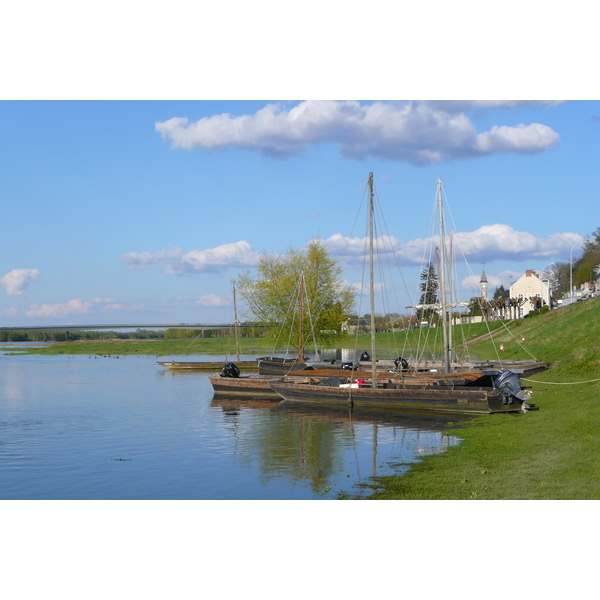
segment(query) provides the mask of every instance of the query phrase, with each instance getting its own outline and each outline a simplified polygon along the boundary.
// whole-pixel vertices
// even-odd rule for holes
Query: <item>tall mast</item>
[[[450,228],[449,257],[448,289],[449,307],[448,332],[449,362],[450,366],[451,366],[453,358],[453,349],[454,347],[453,340],[454,300],[453,296],[454,288],[454,254],[453,235],[454,233],[452,228]]]
[[[299,324],[298,347],[298,361],[303,362],[303,322],[303,302],[304,280],[304,271],[302,271],[300,279],[299,302]]]
[[[373,240],[374,203],[373,184],[373,174],[371,171],[368,182],[370,199],[369,200],[369,262],[370,284],[370,310],[371,316],[370,320],[371,338],[372,381],[373,390],[377,388],[376,357],[376,339],[375,316],[374,287],[374,263]]]
[[[241,360],[240,333],[239,335],[239,322],[237,313],[236,294],[236,290],[234,285],[233,290],[233,294],[234,316],[234,323],[236,343],[236,357],[238,362],[242,361]]]
[[[442,183],[441,178],[438,178],[438,185],[437,189],[438,199],[438,205],[440,224],[440,289],[442,317],[443,339],[443,357],[444,373],[450,373],[450,353],[447,322],[446,289],[446,276],[445,272],[446,262],[446,255],[445,234],[443,208],[442,193]]]

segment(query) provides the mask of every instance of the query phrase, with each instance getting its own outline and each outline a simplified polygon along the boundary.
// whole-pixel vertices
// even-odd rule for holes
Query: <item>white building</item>
[[[551,291],[548,281],[542,281],[534,270],[527,270],[525,274],[510,286],[510,298],[514,298],[525,301],[519,308],[519,312],[516,318],[522,318],[535,308],[534,298],[541,298],[542,302],[542,306],[551,306]]]

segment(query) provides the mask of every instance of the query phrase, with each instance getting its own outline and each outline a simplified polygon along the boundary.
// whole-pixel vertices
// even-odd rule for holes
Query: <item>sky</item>
[[[583,239],[599,226],[595,175],[599,157],[600,111],[597,90],[575,86],[586,67],[582,62],[565,62],[564,46],[587,42],[565,40],[545,49],[531,78],[531,63],[520,64],[525,41],[508,48],[497,45],[509,16],[498,16],[500,31],[474,31],[465,23],[444,38],[453,42],[452,50],[432,55],[422,48],[418,60],[399,60],[419,35],[402,27],[403,38],[372,40],[370,53],[349,43],[360,16],[344,16],[337,37],[295,47],[303,33],[272,31],[280,48],[288,36],[287,52],[264,54],[268,44],[245,29],[240,12],[223,39],[213,32],[194,38],[192,22],[164,31],[161,14],[124,11],[122,24],[112,22],[108,13],[96,14],[100,26],[82,33],[56,17],[52,31],[45,27],[42,12],[24,33],[9,33],[2,47],[20,48],[19,60],[9,62],[0,103],[0,192],[3,224],[0,246],[0,327],[86,324],[227,323],[233,320],[232,280],[245,271],[254,272],[260,255],[303,248],[311,238],[320,238],[343,267],[343,282],[358,289],[363,270],[357,256],[366,232],[355,224],[370,172],[374,173],[375,195],[384,216],[393,259],[402,267],[401,286],[392,302],[377,297],[377,310],[405,313],[416,300],[426,243],[434,234],[433,211],[438,177],[442,180],[447,211],[446,225],[454,230],[458,259],[455,286],[462,301],[476,294],[481,271],[485,269],[491,293],[529,270],[580,257]],[[460,31],[490,42],[483,57],[470,50]],[[125,35],[125,23],[137,23],[136,36]],[[514,35],[526,31],[526,22],[512,23]],[[561,23],[560,14],[543,17],[547,25]],[[214,19],[226,15],[225,7],[209,10]],[[357,297],[358,312],[369,312],[362,296]],[[244,52],[225,45],[236,36]],[[410,16],[423,18],[425,9],[410,9]],[[380,24],[381,31],[394,32],[394,24]],[[297,16],[299,24],[312,22],[305,13]],[[572,76],[565,88],[557,74]],[[109,45],[102,24],[114,33]],[[445,32],[436,20],[431,34]],[[239,299],[239,312],[246,317],[244,299]],[[396,50],[383,61],[381,49]],[[160,44],[148,33],[161,31]],[[9,9],[22,18],[26,8]],[[521,7],[523,19],[532,13]]]
[[[344,267],[344,281],[353,286],[361,280],[361,262],[344,255],[345,239],[352,234],[351,249],[364,246],[364,229],[352,229],[372,171],[375,191],[406,286],[398,313],[413,302],[423,261],[425,241],[433,234],[432,217],[438,177],[442,184],[457,245],[469,262],[457,264],[462,299],[470,298],[484,268],[492,290],[517,278],[528,269],[541,269],[556,261],[567,261],[580,255],[583,238],[599,227],[596,173],[600,132],[600,103],[596,101],[320,101],[168,101],[11,100],[0,102],[0,153],[3,206],[2,251],[0,255],[0,325],[5,326],[57,324],[220,323],[232,321],[232,279],[257,265],[260,253],[280,253],[304,247],[311,238],[320,238]]]

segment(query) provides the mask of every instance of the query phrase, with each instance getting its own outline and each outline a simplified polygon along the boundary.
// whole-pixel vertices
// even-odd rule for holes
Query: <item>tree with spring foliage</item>
[[[311,239],[305,251],[290,249],[284,255],[261,253],[256,275],[246,272],[232,282],[249,307],[246,316],[269,326],[269,335],[278,340],[282,347],[295,345],[298,338],[300,282],[303,274],[304,285],[303,294],[303,338],[307,346],[314,337],[319,344],[331,343],[343,337],[342,324],[353,311],[355,298],[354,291],[341,283],[342,270],[338,262],[330,256],[328,250],[321,240]]]

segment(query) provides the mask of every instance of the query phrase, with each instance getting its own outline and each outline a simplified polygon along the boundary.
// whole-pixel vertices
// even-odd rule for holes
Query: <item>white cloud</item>
[[[187,118],[177,117],[155,124],[156,131],[175,148],[187,149],[222,150],[235,148],[256,151],[269,156],[282,157],[305,152],[310,146],[325,143],[339,143],[343,156],[360,159],[372,156],[388,160],[399,160],[419,165],[440,163],[499,152],[509,152],[530,154],[544,151],[557,145],[561,138],[549,126],[538,123],[515,126],[495,126],[488,132],[479,133],[465,112],[477,108],[491,109],[516,108],[524,103],[503,101],[493,102],[377,102],[364,106],[356,101],[304,101],[288,111],[278,104],[269,104],[254,114],[237,116],[222,114],[203,118],[191,124]],[[545,105],[549,103],[539,102],[532,104]]]
[[[0,316],[3,317],[13,317],[17,315],[19,311],[15,308],[11,308],[3,311],[0,311]]]
[[[507,225],[501,224],[493,225],[483,226],[472,232],[455,234],[454,239],[455,243],[464,253],[468,259],[484,262],[503,259],[508,259],[522,261],[544,258],[550,258],[563,259],[568,258],[570,250],[574,243],[583,243],[583,237],[575,233],[564,233],[554,234],[544,240],[526,232],[518,231]]]
[[[29,309],[24,313],[30,317],[40,317],[59,318],[73,315],[92,314],[107,312],[138,312],[148,310],[144,304],[131,305],[117,302],[116,300],[108,298],[104,299],[96,298],[91,302],[83,301],[79,299],[72,300],[64,303],[48,304],[39,305],[37,304],[31,305]]]
[[[185,253],[179,248],[164,249],[155,253],[145,252],[132,252],[121,255],[121,260],[130,265],[130,269],[145,268],[154,264],[159,264],[164,267],[167,274],[182,275],[186,273],[213,272],[221,272],[232,267],[254,267],[258,262],[259,254],[253,250],[250,244],[246,240],[227,244],[204,250],[195,250]]]
[[[46,317],[55,318],[73,315],[79,315],[89,313],[94,304],[87,302],[82,302],[79,298],[65,303],[59,303],[51,305],[47,304],[41,305],[33,304],[25,314],[30,317]]]
[[[37,280],[40,274],[40,271],[36,269],[13,269],[11,272],[0,278],[0,282],[5,288],[9,296],[19,296],[23,295],[23,290],[27,288],[30,282]]]
[[[207,307],[230,306],[232,305],[232,299],[228,296],[221,296],[214,294],[210,294],[201,296],[197,303],[201,306]]]
[[[535,259],[553,258],[557,260],[568,260],[571,246],[583,243],[583,237],[575,233],[565,233],[553,234],[548,239],[538,238],[532,234],[516,230],[508,225],[496,224],[483,226],[472,232],[459,232],[454,234],[455,255],[457,260],[461,260],[463,253],[469,262],[489,263],[498,260],[515,260],[523,262]],[[379,254],[397,261],[400,266],[421,265],[423,261],[430,260],[431,249],[439,244],[438,236],[404,242],[391,236],[382,236],[376,239],[376,245],[384,250]],[[347,238],[338,233],[324,241],[333,255],[339,257],[344,256],[344,265],[349,268],[362,264],[367,241],[363,238]]]

